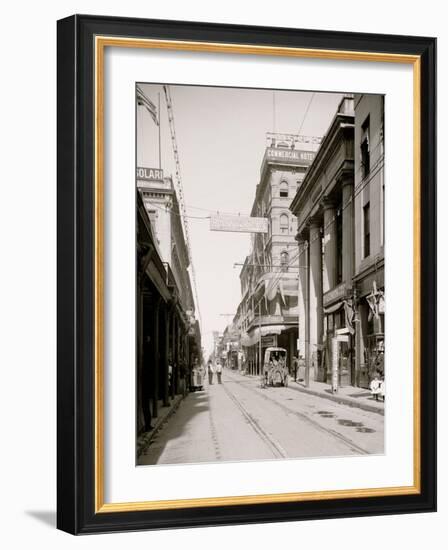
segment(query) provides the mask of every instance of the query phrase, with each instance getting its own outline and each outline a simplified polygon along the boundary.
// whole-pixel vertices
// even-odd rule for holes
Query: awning
[[[251,335],[247,333],[243,333],[241,336],[241,344],[245,347],[250,347],[256,344],[260,341],[260,333],[261,331],[261,336],[276,335],[280,334],[287,329],[286,325],[267,325],[260,327],[256,327]]]
[[[330,314],[335,312],[342,308],[344,304],[342,303],[344,302],[337,302],[337,303],[324,309],[324,313],[326,314]]]
[[[275,298],[278,290],[278,281],[268,280],[266,283],[265,290],[265,294],[268,300],[271,301]]]
[[[245,347],[250,347],[256,343],[257,342],[252,340],[254,339],[246,333],[242,333],[240,341],[241,341],[241,345]]]
[[[280,278],[277,280],[275,279],[266,281],[266,296],[269,301],[272,301],[276,296],[279,292],[283,301],[285,296],[298,296],[298,279]]]
[[[298,280],[296,279],[283,279],[285,280],[280,280],[279,285],[282,296],[298,296]]]

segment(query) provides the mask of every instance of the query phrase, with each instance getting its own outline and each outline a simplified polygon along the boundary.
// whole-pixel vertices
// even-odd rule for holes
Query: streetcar
[[[277,347],[268,347],[265,351],[262,376],[262,380],[261,382],[263,387],[270,386],[276,386],[278,385],[288,387],[288,378],[287,353],[286,349]]]
[[[229,369],[236,370],[238,369],[238,351],[236,350],[229,350],[227,354],[227,366]]]

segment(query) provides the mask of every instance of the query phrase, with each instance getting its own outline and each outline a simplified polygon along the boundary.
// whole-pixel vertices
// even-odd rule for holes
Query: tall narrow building
[[[354,283],[356,290],[357,320],[356,347],[356,360],[357,384],[367,388],[371,378],[377,373],[384,377],[384,356],[385,352],[384,337],[385,294],[384,263],[385,184],[384,177],[384,95],[355,94],[355,195],[354,204],[355,248]]]
[[[297,227],[296,217],[289,211],[289,206],[309,167],[313,161],[320,139],[301,136],[280,134],[267,134],[267,145],[261,167],[260,180],[257,186],[251,213],[252,217],[264,217],[268,219],[268,233],[254,233],[252,240],[252,249],[247,257],[240,274],[242,299],[238,309],[237,322],[243,335],[241,341],[245,352],[247,369],[252,373],[259,373],[264,349],[270,346],[278,346],[287,349],[290,361],[297,352],[298,322],[298,262],[297,245],[295,238]]]

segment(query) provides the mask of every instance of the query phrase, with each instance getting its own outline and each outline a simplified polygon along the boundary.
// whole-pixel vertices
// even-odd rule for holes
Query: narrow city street
[[[278,387],[261,388],[259,379],[224,369],[222,385],[217,383],[216,376],[213,385],[206,385],[203,391],[190,393],[181,403],[177,411],[153,437],[149,446],[139,459],[139,465],[199,463],[203,462],[255,460],[283,458],[380,454],[384,453],[384,417],[380,414],[337,403],[331,400],[307,394],[296,389],[294,381],[288,388]]]

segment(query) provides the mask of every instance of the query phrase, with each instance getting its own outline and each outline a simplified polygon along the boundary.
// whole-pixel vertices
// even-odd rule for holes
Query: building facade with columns
[[[356,370],[358,377],[357,384],[366,388],[376,372],[384,376],[384,324],[385,302],[384,259],[385,186],[384,177],[384,95],[355,94],[354,99],[355,121],[355,135],[354,139],[355,161],[354,221],[355,227],[355,258],[353,284],[356,291],[357,323],[356,342]]]
[[[178,203],[171,178],[164,178],[162,170],[143,169],[140,166],[137,170],[137,195],[142,204],[150,225],[154,249],[162,263],[164,271],[164,284],[170,293],[167,301],[155,300],[143,293],[142,317],[140,321],[143,328],[142,343],[148,346],[148,351],[142,353],[142,372],[149,369],[153,374],[142,376],[142,380],[149,380],[152,386],[152,416],[156,417],[160,406],[166,406],[175,395],[185,393],[189,386],[191,366],[196,359],[201,360],[201,338],[199,325],[195,317],[195,307],[188,268],[189,264],[188,251],[185,242]],[[165,393],[168,385],[168,395]]]
[[[200,327],[196,318],[192,289],[188,268],[190,263],[176,192],[171,177],[164,177],[161,161],[160,122],[160,103],[152,100],[141,87],[137,86],[136,94],[137,106],[137,137],[136,197],[137,299],[137,433],[145,432],[152,418],[157,418],[161,407],[168,406],[176,394],[183,394],[188,390],[190,380],[189,371],[195,360],[201,360],[202,353]]]
[[[333,374],[337,375],[339,385],[356,384],[353,300],[353,282],[355,253],[354,232],[354,136],[355,124],[353,95],[345,95],[339,105],[337,111],[313,161],[290,206],[291,211],[297,218],[299,293],[298,301],[299,315],[299,355],[305,359],[305,379],[326,382],[331,382]],[[337,351],[337,366],[333,368],[335,357],[332,353],[332,339],[338,335],[344,335]]]
[[[297,229],[295,216],[290,212],[289,207],[297,189],[301,184],[318,148],[319,139],[283,134],[268,134],[266,147],[261,167],[260,180],[257,186],[251,213],[251,217],[264,217],[268,219],[268,233],[253,233],[251,252],[246,258],[240,274],[241,290],[241,299],[234,322],[242,335],[241,344],[244,354],[247,372],[254,374],[260,374],[264,350],[270,346],[286,347],[290,361],[297,351],[298,321],[298,301],[297,274],[298,264],[295,237]]]
[[[168,285],[166,269],[157,248],[153,230],[140,193],[137,193],[136,222],[137,230],[137,247],[136,262],[137,279],[136,300],[137,322],[137,416],[136,428],[138,434],[150,429],[152,419],[158,417],[159,406],[168,406],[170,402],[170,394],[168,364],[168,358],[171,344],[170,336],[166,329],[170,321],[170,314],[171,291]]]

